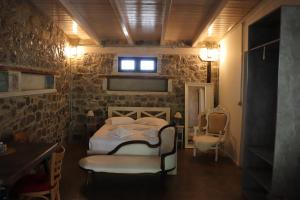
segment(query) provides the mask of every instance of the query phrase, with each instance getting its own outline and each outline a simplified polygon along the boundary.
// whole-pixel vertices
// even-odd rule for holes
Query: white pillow
[[[106,124],[111,125],[122,125],[131,124],[135,122],[135,120],[129,117],[110,117],[112,118],[108,118],[105,122]]]
[[[154,126],[164,126],[168,124],[168,122],[166,120],[154,117],[142,117],[144,118],[140,118],[136,120],[135,121],[136,124],[153,125]]]

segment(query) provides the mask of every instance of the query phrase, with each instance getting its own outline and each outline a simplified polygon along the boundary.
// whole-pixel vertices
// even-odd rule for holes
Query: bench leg
[[[86,186],[88,186],[89,182],[89,180],[92,173],[93,175],[93,171],[88,170],[86,174]]]
[[[167,175],[167,172],[163,171],[160,172],[160,177],[164,179]]]

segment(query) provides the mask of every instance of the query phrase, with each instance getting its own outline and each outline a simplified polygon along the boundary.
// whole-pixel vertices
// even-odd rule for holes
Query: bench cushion
[[[123,155],[92,155],[94,156],[89,156],[81,159],[79,162],[80,167],[84,169],[89,170],[96,172],[119,173],[133,174],[136,173],[157,173],[161,171],[161,158],[158,156],[145,156]]]

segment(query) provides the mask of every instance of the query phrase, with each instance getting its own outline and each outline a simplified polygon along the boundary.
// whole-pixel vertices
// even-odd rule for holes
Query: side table
[[[180,146],[181,149],[184,148],[184,142],[183,144],[184,140],[184,125],[176,125],[175,128],[177,135],[177,146],[179,142]]]
[[[98,127],[97,123],[93,121],[89,121],[85,123],[86,128],[85,141],[88,143],[90,137],[97,131],[97,127]]]

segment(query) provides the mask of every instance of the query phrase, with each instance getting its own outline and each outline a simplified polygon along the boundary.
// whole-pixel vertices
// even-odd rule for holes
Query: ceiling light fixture
[[[213,29],[213,25],[211,24],[208,29],[208,36],[210,37],[212,35]]]
[[[78,24],[74,21],[73,20],[72,27],[72,31],[75,35],[76,34],[78,33]]]
[[[122,26],[122,29],[125,36],[127,37],[129,34],[125,26]]]

